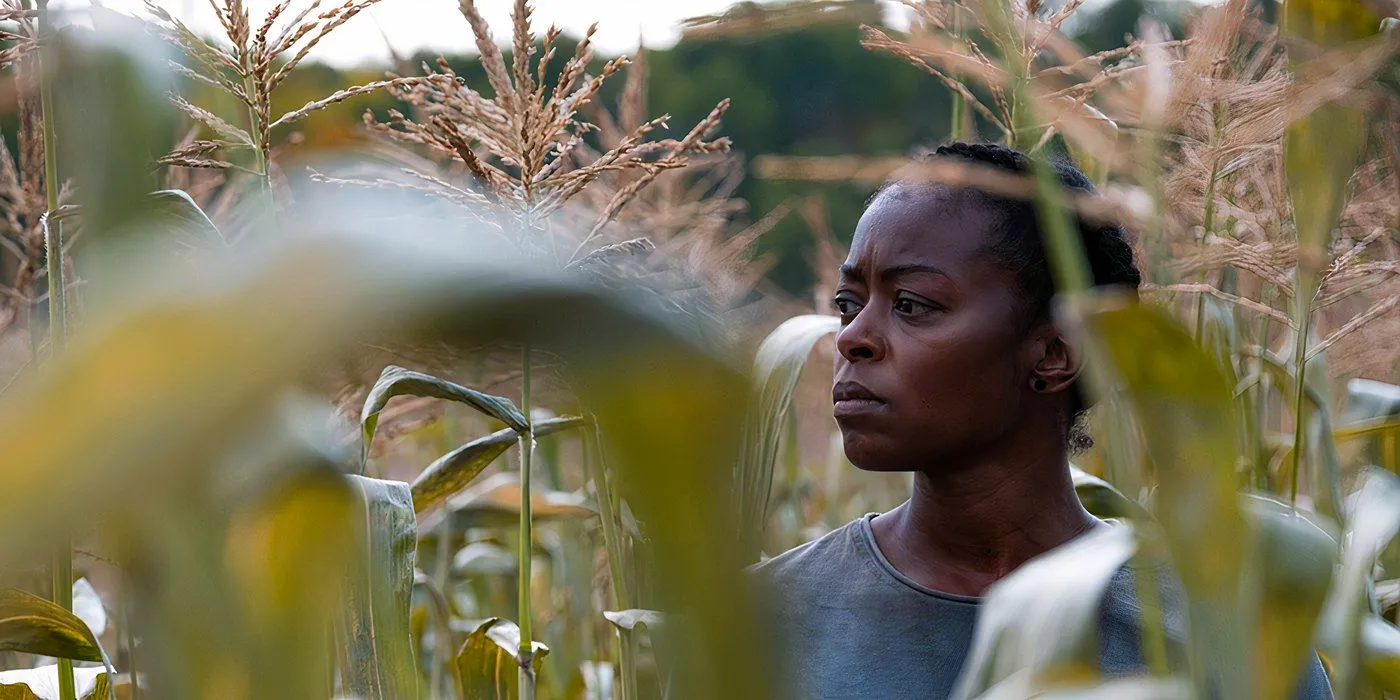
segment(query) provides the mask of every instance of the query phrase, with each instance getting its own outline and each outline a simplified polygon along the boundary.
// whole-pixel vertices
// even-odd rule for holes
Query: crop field
[[[790,649],[771,641],[745,568],[909,497],[910,474],[862,472],[848,462],[832,415],[830,369],[840,320],[829,301],[861,202],[894,173],[1033,201],[1057,287],[1055,314],[1085,354],[1091,442],[1068,465],[1086,509],[1125,525],[1034,559],[996,584],[985,598],[958,698],[1289,698],[1314,647],[1339,698],[1400,698],[1400,211],[1400,6],[1391,0],[1225,0],[1213,3],[1111,3],[1130,15],[1117,36],[1108,2],[1020,0],[807,0],[749,3],[686,22],[677,45],[618,54],[593,46],[594,33],[550,28],[528,0],[513,0],[507,25],[460,0],[464,56],[391,53],[393,64],[341,69],[317,62],[323,39],[407,0],[207,0],[214,23],[194,25],[188,3],[154,2],[128,15],[95,3],[0,2],[0,698],[779,699],[792,693],[771,670]],[[1169,653],[1152,576],[1139,581],[1145,674],[1108,678],[1096,671],[1095,611],[1118,566],[1169,560],[1185,591],[1184,654]],[[1067,213],[1124,224],[1143,275],[1140,304],[1093,288]],[[1031,155],[1036,179],[910,157],[916,149],[952,140],[1000,142]],[[1070,156],[1099,187],[1097,197],[1071,196],[1046,172],[1057,156]]]

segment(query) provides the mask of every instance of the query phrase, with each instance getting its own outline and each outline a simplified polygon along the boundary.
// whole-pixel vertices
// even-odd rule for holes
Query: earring
[[[1033,381],[1033,389],[1036,391],[1045,391],[1047,387],[1047,383],[1044,379],[1038,378]]]

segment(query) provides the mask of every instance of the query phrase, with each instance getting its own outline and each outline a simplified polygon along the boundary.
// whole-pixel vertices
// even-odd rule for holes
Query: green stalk
[[[1291,483],[1289,499],[1290,505],[1296,504],[1303,453],[1306,448],[1306,386],[1307,342],[1310,331],[1311,315],[1310,311],[1312,286],[1303,284],[1305,274],[1300,268],[1295,303],[1295,322],[1298,328],[1294,351],[1295,355],[1294,415],[1294,447],[1291,459]]]
[[[52,94],[46,81],[48,77],[44,70],[41,51],[39,62],[41,113],[43,128],[46,204],[44,235],[45,239],[49,309],[50,359],[57,358],[63,349],[66,337],[67,306],[66,301],[66,281],[64,277],[62,224],[58,219],[49,220],[59,206],[59,193],[55,120],[56,116]],[[70,535],[65,534],[54,554],[52,577],[54,602],[66,610],[72,610],[72,544]],[[71,659],[58,659],[59,696],[61,700],[77,700]],[[50,38],[48,0],[38,0],[38,32],[41,48],[45,48]]]
[[[633,608],[625,571],[620,510],[614,498],[614,486],[608,478],[606,465],[594,426],[584,430],[585,463],[590,472],[589,477],[594,481],[610,575],[616,609],[623,610]]]
[[[520,437],[521,471],[521,497],[518,564],[519,575],[518,606],[520,645],[518,652],[519,674],[519,697],[523,700],[534,700],[535,678],[533,670],[533,643],[531,603],[532,537],[531,466],[534,443],[533,422],[530,405],[531,393],[531,359],[530,348],[527,342],[522,352],[522,410],[526,420],[526,428]]]

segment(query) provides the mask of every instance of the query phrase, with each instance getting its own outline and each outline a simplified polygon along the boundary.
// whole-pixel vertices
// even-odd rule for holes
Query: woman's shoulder
[[[748,567],[747,571],[754,577],[762,581],[782,584],[811,579],[849,565],[852,558],[861,555],[858,546],[859,528],[865,518],[859,518],[838,528],[775,556],[767,558]]]

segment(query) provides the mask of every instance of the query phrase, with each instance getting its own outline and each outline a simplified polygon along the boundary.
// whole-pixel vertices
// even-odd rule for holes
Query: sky
[[[385,38],[401,56],[423,49],[446,53],[474,51],[470,28],[458,9],[457,0],[383,0],[335,31],[312,51],[310,58],[341,67],[388,64],[390,55]],[[649,47],[665,48],[678,40],[680,21],[690,17],[718,13],[733,4],[734,0],[534,0],[534,25],[539,34],[554,23],[573,35],[581,35],[592,22],[600,23],[595,43],[603,54],[631,53],[641,37]],[[217,34],[217,21],[208,0],[156,0],[159,4],[198,31]],[[478,5],[499,43],[509,42],[511,0],[478,0]],[[103,0],[104,7],[144,17],[144,0]],[[276,0],[246,0],[255,26]],[[883,0],[892,15],[899,14],[895,2]],[[72,0],[55,5],[86,4],[86,0]],[[294,11],[310,0],[293,0]],[[339,0],[322,0],[327,7]]]

